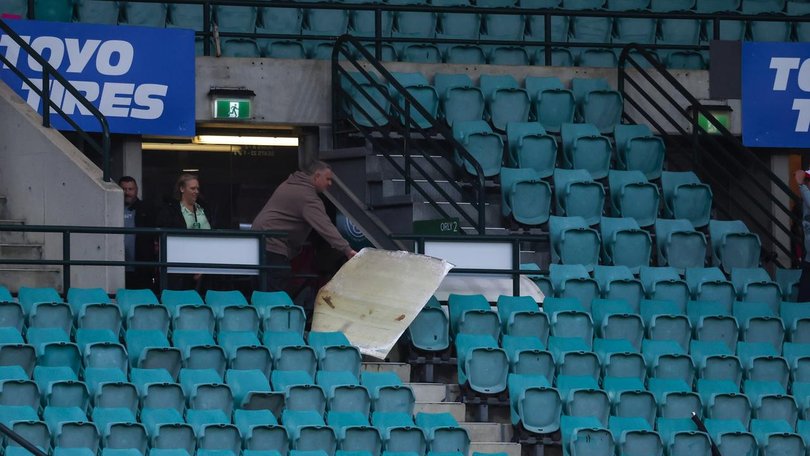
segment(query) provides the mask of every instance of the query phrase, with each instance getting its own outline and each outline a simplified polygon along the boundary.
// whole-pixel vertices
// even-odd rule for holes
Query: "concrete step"
[[[499,442],[473,442],[470,446],[470,453],[476,452],[485,453],[505,453],[509,456],[521,456],[521,446],[519,443]]]
[[[36,269],[30,268],[6,267],[0,266],[0,283],[7,287],[12,293],[16,293],[21,286],[32,287],[51,287],[56,289],[62,293],[61,268],[41,267]]]
[[[510,431],[507,437],[505,431],[507,426],[500,423],[465,422],[459,424],[468,431],[471,441],[475,443],[480,442],[508,442],[511,437],[511,426],[508,427]]]
[[[414,393],[417,402],[443,402],[447,400],[447,385],[440,383],[409,383]]]
[[[361,370],[371,372],[393,372],[397,374],[403,383],[410,383],[411,365],[404,363],[380,362],[363,362],[361,365]]]
[[[21,232],[17,231],[0,231],[0,243],[25,243],[25,234]],[[0,219],[0,225],[18,225],[20,226],[24,224],[24,220],[4,219]]]
[[[0,258],[9,259],[42,259],[42,245],[33,243],[0,243]]]
[[[449,413],[460,423],[465,422],[466,418],[466,405],[459,402],[416,402],[414,409],[414,415],[420,412],[429,413]]]

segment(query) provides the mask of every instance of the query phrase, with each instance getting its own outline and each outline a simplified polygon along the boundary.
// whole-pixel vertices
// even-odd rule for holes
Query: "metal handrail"
[[[29,57],[37,62],[42,68],[42,84],[40,88],[7,59],[4,54],[0,53],[0,62],[6,66],[39,96],[43,102],[43,127],[51,128],[50,114],[52,109],[62,117],[102,158],[102,177],[105,182],[111,182],[110,169],[110,132],[108,123],[105,116],[77,89],[66,79],[45,59],[14,31],[4,20],[0,19],[0,29],[16,43]],[[52,100],[50,84],[51,80],[58,83],[100,122],[102,141],[100,144],[86,132]],[[34,12],[33,1],[29,1],[29,12]]]
[[[664,68],[652,55],[646,46],[633,43],[626,45],[619,57],[618,76],[618,87],[624,99],[632,106],[661,133],[668,136],[667,131],[627,93],[627,86],[631,87],[671,125],[676,131],[685,136],[690,135],[673,116],[686,120],[692,126],[691,137],[704,139],[710,143],[711,151],[695,139],[691,144],[695,153],[690,157],[691,165],[697,169],[707,170],[703,160],[715,165],[723,176],[732,180],[735,176],[728,168],[731,162],[747,173],[752,161],[755,169],[766,177],[766,184],[762,183],[759,178],[750,179],[752,185],[741,187],[737,193],[751,201],[744,204],[720,182],[713,172],[704,172],[707,179],[714,184],[713,190],[727,196],[730,204],[747,215],[757,230],[780,250],[790,257],[792,253],[790,246],[783,245],[768,226],[764,226],[751,211],[756,208],[776,228],[792,239],[799,240],[789,227],[785,226],[760,199],[766,200],[794,222],[800,222],[799,218],[773,194],[772,190],[764,185],[775,184],[794,204],[801,201],[783,180],[778,178],[767,166],[760,162],[754,153],[746,147],[703,105]],[[639,56],[687,103],[686,107],[681,106],[663,86],[635,59]],[[655,96],[636,82],[627,72],[628,64],[656,91]],[[711,135],[696,124],[698,112],[719,131],[719,135]],[[741,155],[749,160],[744,164],[739,162]],[[669,103],[666,108],[660,104],[662,99]],[[720,208],[725,215],[732,215],[724,208]],[[633,121],[625,112],[625,119]],[[756,196],[751,190],[758,190]],[[779,260],[774,261],[781,266]],[[719,141],[718,136],[725,140]]]
[[[0,232],[46,233],[61,234],[62,240],[62,260],[34,259],[12,259],[0,258],[0,265],[38,265],[42,266],[55,265],[63,267],[63,290],[70,289],[70,271],[72,266],[141,267],[160,267],[160,288],[165,288],[167,284],[167,267],[194,267],[204,269],[226,268],[231,269],[259,270],[260,282],[259,287],[262,291],[266,285],[266,273],[271,270],[289,269],[289,266],[273,265],[266,264],[266,239],[271,238],[286,238],[288,233],[279,231],[228,230],[224,229],[204,230],[194,230],[175,228],[138,228],[83,226],[45,225],[0,225]],[[71,234],[132,235],[151,235],[160,240],[160,258],[166,258],[166,240],[169,235],[177,235],[197,237],[243,237],[259,239],[258,247],[259,265],[220,263],[204,263],[170,262],[164,260],[148,261],[104,260],[79,260],[71,258]],[[310,275],[299,275],[299,277],[310,277]]]
[[[17,443],[26,450],[30,452],[35,456],[49,456],[45,452],[38,448],[38,447],[4,424],[0,422],[0,433],[6,436]]]
[[[482,167],[466,149],[455,138],[447,125],[439,121],[420,104],[368,50],[363,47],[361,42],[351,35],[343,35],[336,41],[332,55],[333,117],[333,132],[337,131],[334,123],[338,120],[337,114],[341,104],[336,94],[343,94],[349,102],[356,102],[344,93],[341,83],[340,72],[347,73],[340,65],[342,57],[351,64],[369,81],[375,81],[370,73],[346,47],[351,45],[379,75],[382,81],[378,89],[383,96],[387,98],[392,108],[409,120],[405,130],[412,128],[410,114],[411,107],[431,124],[428,129],[413,125],[418,132],[428,138],[431,131],[440,134],[466,160],[470,163],[475,171],[477,198],[475,205],[478,212],[476,221],[469,220],[482,235],[486,228],[485,209],[486,205],[485,178]],[[408,148],[406,156],[406,169],[402,170],[389,156],[385,154],[410,185],[417,184],[410,175],[409,168],[414,167],[421,172],[428,182],[442,194],[447,196],[444,191],[417,163],[411,163]],[[348,77],[349,81],[364,93],[380,112],[386,112],[372,97],[368,95],[354,78]],[[438,205],[420,186],[416,185],[417,189],[439,213],[445,213]],[[401,107],[396,99],[388,91],[383,83],[391,86],[397,91],[397,95],[405,100],[405,108]],[[469,218],[452,198],[447,199],[464,218]],[[426,157],[431,165],[445,174],[430,158]],[[457,186],[451,176],[446,176],[449,182]],[[395,119],[390,119],[395,124]]]

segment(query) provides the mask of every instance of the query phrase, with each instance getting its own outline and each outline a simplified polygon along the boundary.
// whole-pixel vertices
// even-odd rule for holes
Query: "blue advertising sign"
[[[193,30],[14,20],[10,20],[8,24],[105,115],[112,133],[188,136],[195,135],[195,55]],[[100,132],[100,123],[59,84],[52,81],[52,99],[85,131]],[[18,69],[41,86],[41,67],[6,34],[0,32],[0,51]],[[0,70],[0,78],[21,96],[33,108],[42,113],[41,98],[4,65]],[[51,114],[52,126],[62,130],[73,130],[58,114]]]
[[[810,62],[810,43],[784,43],[744,42],[742,49],[742,123],[743,143],[750,147],[787,147],[806,148],[810,147]]]

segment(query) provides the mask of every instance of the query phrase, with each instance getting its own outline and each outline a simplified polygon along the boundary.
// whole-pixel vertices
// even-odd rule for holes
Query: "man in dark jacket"
[[[293,173],[274,192],[252,223],[252,230],[274,230],[288,232],[287,238],[268,238],[266,244],[268,264],[288,267],[292,259],[299,254],[303,243],[313,229],[335,249],[341,252],[348,258],[352,258],[356,253],[340,234],[327,215],[323,202],[318,195],[327,189],[332,183],[333,174],[329,165],[319,160],[307,166],[305,170]],[[284,290],[287,283],[286,274],[272,271],[268,274],[268,289],[273,290]]]
[[[153,208],[138,198],[138,184],[132,176],[124,176],[117,181],[124,193],[124,227],[130,228],[155,227],[155,216]],[[154,261],[156,257],[155,250],[155,237],[147,234],[130,234],[125,236],[125,260],[130,261]],[[133,289],[153,288],[154,267],[138,267],[128,266],[125,273],[126,288]]]

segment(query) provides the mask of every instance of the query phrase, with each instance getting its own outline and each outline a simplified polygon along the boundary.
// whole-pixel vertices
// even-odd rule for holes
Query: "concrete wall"
[[[121,227],[123,222],[123,193],[116,184],[103,182],[100,169],[89,160],[58,131],[41,126],[41,117],[5,84],[0,84],[0,186],[0,195],[7,196],[7,215],[15,219],[22,219],[26,224],[100,226]],[[89,235],[71,235],[72,259],[123,259],[123,236]],[[102,287],[111,292],[123,285],[123,268],[85,267],[73,267],[71,274],[72,287]],[[44,242],[43,257],[49,259],[62,259],[61,235],[28,235],[28,240]]]
[[[331,61],[200,57],[196,61],[196,114],[198,122],[212,120],[212,105],[208,94],[212,87],[243,87],[255,91],[254,107],[255,121],[260,123],[288,125],[329,125],[331,117]],[[430,81],[436,73],[467,73],[476,84],[480,74],[511,74],[522,84],[526,76],[557,76],[567,85],[574,77],[600,77],[608,79],[614,88],[617,84],[617,69],[567,67],[525,67],[486,65],[417,64],[404,62],[390,62],[385,64],[390,71],[407,72],[422,72]],[[700,100],[708,99],[708,71],[673,71],[673,76]],[[732,117],[732,130],[739,132],[740,123],[738,117]],[[632,108],[628,106],[628,113],[639,119]]]

